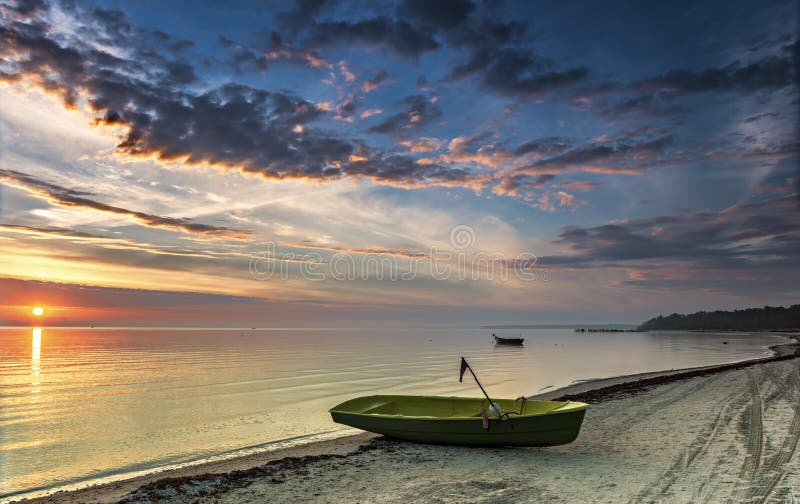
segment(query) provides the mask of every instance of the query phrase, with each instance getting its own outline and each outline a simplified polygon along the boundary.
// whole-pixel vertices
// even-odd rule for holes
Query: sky
[[[797,303],[800,292],[800,100],[800,15],[797,1],[595,2],[438,0],[251,2],[0,0],[0,325],[29,324],[31,306],[45,305],[48,325],[321,326],[639,322],[657,314]]]

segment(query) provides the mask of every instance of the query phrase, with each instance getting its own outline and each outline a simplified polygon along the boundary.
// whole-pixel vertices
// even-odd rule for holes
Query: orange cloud
[[[558,188],[566,189],[576,191],[588,191],[595,188],[595,187],[599,186],[599,183],[592,181],[580,180],[575,181],[568,181],[553,185],[553,187]]]
[[[341,73],[347,82],[356,82],[356,76],[349,70],[345,61],[342,60],[338,62],[338,66]]]
[[[479,139],[475,137],[463,136],[459,136],[450,140],[447,153],[434,158],[419,159],[419,164],[443,163],[447,164],[454,163],[473,163],[489,167],[499,167],[507,164],[515,159],[515,155],[510,151],[498,149],[496,144],[492,143],[480,146],[476,149],[473,148]]]
[[[366,118],[370,117],[374,115],[382,114],[384,110],[377,108],[370,108],[361,113],[360,117],[362,118]]]
[[[415,139],[401,140],[399,143],[414,153],[426,153],[435,151],[441,148],[443,141],[438,139],[426,137]]]

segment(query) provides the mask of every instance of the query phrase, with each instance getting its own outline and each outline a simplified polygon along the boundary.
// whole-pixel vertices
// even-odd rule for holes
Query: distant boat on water
[[[525,338],[508,338],[498,337],[495,332],[492,335],[494,339],[495,344],[500,345],[522,345]]]

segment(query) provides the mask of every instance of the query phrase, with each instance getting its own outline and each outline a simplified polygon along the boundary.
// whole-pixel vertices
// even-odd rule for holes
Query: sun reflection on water
[[[32,393],[39,393],[40,377],[40,373],[41,369],[40,365],[41,355],[41,343],[42,329],[38,327],[32,329],[31,360],[32,382]]]

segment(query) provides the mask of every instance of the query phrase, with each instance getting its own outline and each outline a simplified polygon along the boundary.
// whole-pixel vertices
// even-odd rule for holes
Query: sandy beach
[[[415,444],[365,434],[87,488],[26,501],[35,502],[315,502],[795,502],[800,498],[800,456],[796,454],[800,433],[800,344],[777,346],[775,357],[719,366],[653,373],[586,382],[535,397],[580,399],[591,404],[578,439],[569,445],[547,448],[477,448]]]

